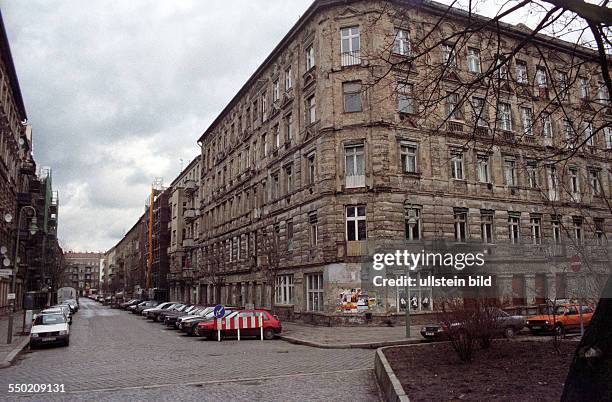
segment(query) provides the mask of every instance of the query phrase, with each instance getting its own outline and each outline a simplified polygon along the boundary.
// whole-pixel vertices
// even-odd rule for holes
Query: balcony
[[[186,248],[191,248],[195,247],[195,242],[193,238],[187,238],[183,240],[183,247]]]
[[[352,51],[344,52],[341,54],[341,65],[344,67],[356,65],[360,65],[361,63],[360,52],[361,51],[357,50],[356,51]]]
[[[365,187],[365,175],[348,175],[346,176],[345,177],[345,187],[348,188],[356,188]]]
[[[187,194],[191,194],[196,191],[197,187],[197,184],[195,180],[190,179],[185,181],[184,189]]]
[[[185,221],[190,222],[197,218],[198,214],[199,215],[198,210],[191,208],[185,210],[183,215],[185,220]]]
[[[448,122],[447,123],[447,130],[451,132],[463,132],[463,127],[464,127],[463,123],[455,121],[450,121]]]

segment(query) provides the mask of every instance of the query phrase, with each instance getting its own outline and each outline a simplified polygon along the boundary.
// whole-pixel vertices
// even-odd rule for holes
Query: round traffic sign
[[[577,255],[572,256],[570,260],[570,267],[572,271],[576,273],[581,271],[581,261],[580,256],[576,254]]]
[[[221,305],[216,305],[213,311],[215,318],[222,318],[225,314],[225,308]]]

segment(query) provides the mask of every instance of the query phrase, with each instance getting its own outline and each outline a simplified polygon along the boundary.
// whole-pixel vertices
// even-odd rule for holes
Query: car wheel
[[[30,349],[31,350],[32,350],[36,349],[36,345],[33,343],[31,341],[29,345]]]
[[[565,329],[563,325],[559,323],[555,325],[555,332],[557,336],[564,337],[565,335]]]
[[[505,338],[510,339],[514,338],[516,333],[515,334],[515,329],[512,327],[507,327],[506,329],[505,327],[504,334]]]
[[[274,338],[274,330],[271,328],[266,328],[268,329],[264,329],[264,334],[263,332],[264,339],[269,340],[275,339]]]
[[[65,340],[64,345],[64,346],[68,347],[69,345],[69,338]]]

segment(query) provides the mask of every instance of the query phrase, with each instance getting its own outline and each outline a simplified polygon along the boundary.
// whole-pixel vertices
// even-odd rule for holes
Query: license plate
[[[426,332],[426,336],[434,336],[434,333],[432,332]]]
[[[532,326],[532,329],[537,330],[537,329],[541,329],[541,326]]]
[[[48,338],[43,338],[43,341],[55,341],[56,339],[56,337],[46,337]]]

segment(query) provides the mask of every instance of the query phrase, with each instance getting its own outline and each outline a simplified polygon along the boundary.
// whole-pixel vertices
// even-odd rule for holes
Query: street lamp
[[[410,321],[410,307],[409,288],[408,281],[409,275],[407,266],[406,265],[405,300],[405,333],[406,338],[411,338]],[[412,233],[413,228],[418,222],[415,211],[412,207],[411,203],[406,205],[408,214],[407,215],[407,222],[410,233]]]
[[[17,270],[18,270],[20,233],[21,229],[20,227],[24,210],[29,209],[33,214],[29,227],[29,232],[33,235],[37,232],[38,228],[35,208],[31,206],[24,206],[19,210],[18,217],[16,224],[17,229],[14,258],[14,267],[11,282],[11,293],[15,295],[16,280]],[[7,339],[7,344],[12,344],[13,326],[13,322],[15,310],[15,299],[12,299],[11,303],[11,307],[9,315]],[[4,218],[7,223],[12,222],[12,214],[6,213]]]

